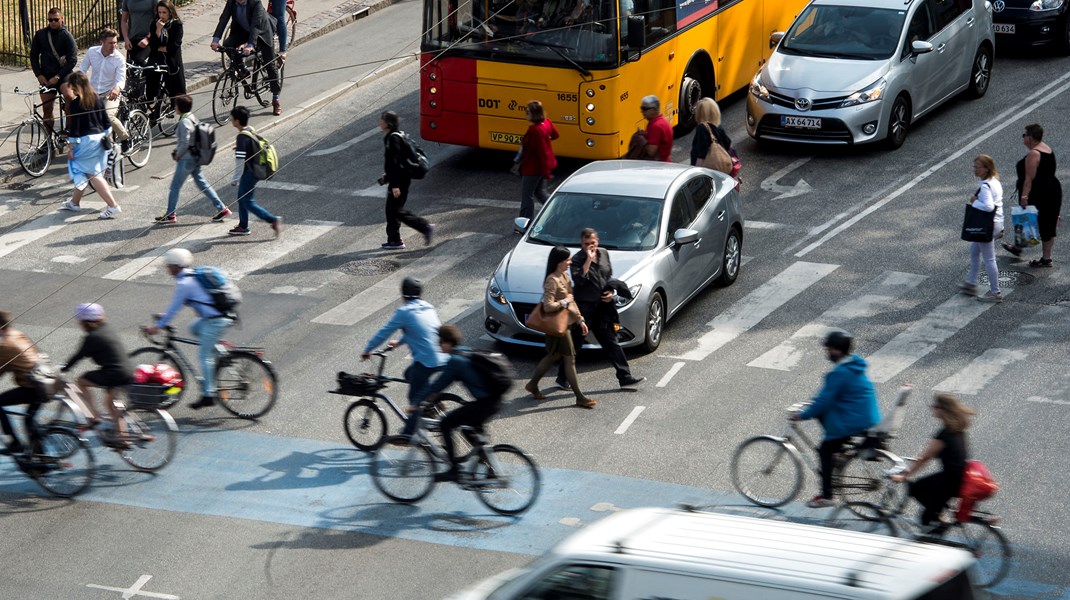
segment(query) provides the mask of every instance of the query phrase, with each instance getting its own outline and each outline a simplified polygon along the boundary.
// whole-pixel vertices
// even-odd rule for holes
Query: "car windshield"
[[[554,195],[530,228],[529,241],[541,244],[575,246],[579,241],[581,229],[592,227],[599,232],[600,246],[612,250],[637,251],[653,249],[657,245],[662,204],[662,199],[567,192],[562,192]]]
[[[820,5],[811,4],[797,19],[781,41],[777,51],[786,54],[855,60],[875,60],[886,59],[894,55],[898,46],[907,11],[856,6]]]

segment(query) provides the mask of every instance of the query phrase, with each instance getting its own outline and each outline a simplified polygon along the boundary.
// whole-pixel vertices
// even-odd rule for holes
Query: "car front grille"
[[[822,126],[820,130],[786,128],[781,126],[779,121],[780,115],[770,114],[764,116],[759,123],[757,130],[758,137],[769,136],[785,139],[796,139],[802,141],[816,141],[852,143],[853,137],[845,124],[840,119],[822,118]]]
[[[812,104],[808,112],[826,110],[838,108],[847,97],[846,95],[841,97],[825,98],[811,100]],[[769,92],[770,99],[774,105],[795,109],[795,102],[796,98],[774,92]]]
[[[532,303],[522,303],[515,302],[510,303],[515,317],[519,323],[526,326],[526,315],[530,315],[536,305]]]

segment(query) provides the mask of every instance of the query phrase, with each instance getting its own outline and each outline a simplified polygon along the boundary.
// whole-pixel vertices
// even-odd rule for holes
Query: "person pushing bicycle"
[[[475,400],[465,404],[447,413],[440,421],[440,428],[442,444],[451,463],[447,471],[435,474],[435,482],[458,481],[459,469],[452,432],[462,426],[467,426],[481,432],[484,424],[497,414],[500,408],[502,395],[492,393],[487,389],[485,381],[466,354],[467,348],[461,346],[462,337],[459,328],[453,325],[444,325],[438,328],[439,344],[443,353],[450,355],[446,365],[427,386],[421,395],[425,404],[435,402],[438,394],[455,381],[459,381],[464,385]]]
[[[100,416],[93,401],[92,388],[103,388],[106,402],[113,428],[112,433],[117,437],[122,434],[124,425],[119,418],[120,409],[117,404],[119,390],[133,382],[133,371],[127,353],[116,335],[107,324],[106,316],[102,306],[95,303],[82,303],[75,309],[75,318],[86,335],[79,350],[67,360],[61,370],[66,373],[83,358],[91,358],[100,368],[82,374],[76,382],[84,402],[83,408],[89,417],[99,420]],[[105,443],[112,446],[126,443],[104,438]]]
[[[35,344],[22,332],[12,327],[13,317],[8,311],[0,310],[0,377],[9,372],[13,374],[17,386],[0,394],[0,424],[4,433],[12,439],[0,451],[0,455],[10,455],[22,453],[24,448],[14,431],[11,421],[4,407],[26,404],[28,408],[24,420],[32,447],[38,436],[38,432],[33,423],[34,416],[42,404],[48,400],[47,386],[41,375],[40,367],[47,365],[47,358],[37,351]]]
[[[823,344],[828,359],[836,365],[825,376],[823,387],[812,399],[808,407],[790,418],[799,421],[818,419],[824,428],[824,437],[818,452],[821,466],[821,493],[810,500],[806,505],[811,508],[823,508],[833,506],[832,493],[832,479],[835,457],[851,437],[859,435],[878,424],[880,417],[875,388],[866,373],[867,363],[862,357],[851,353],[854,341],[848,333],[833,329],[825,338]]]

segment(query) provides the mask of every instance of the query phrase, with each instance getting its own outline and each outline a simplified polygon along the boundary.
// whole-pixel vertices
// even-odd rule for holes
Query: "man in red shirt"
[[[673,140],[673,133],[670,124],[660,113],[660,101],[656,95],[647,95],[641,101],[641,109],[644,116],[648,121],[648,126],[646,130],[647,144],[645,148],[646,155],[652,159],[668,162],[672,162],[671,155]]]

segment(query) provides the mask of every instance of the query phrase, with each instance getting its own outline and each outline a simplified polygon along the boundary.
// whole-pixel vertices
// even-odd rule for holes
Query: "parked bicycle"
[[[351,402],[344,415],[343,425],[347,436],[353,445],[362,451],[371,452],[379,448],[386,436],[388,428],[386,415],[378,402],[386,404],[403,423],[408,417],[402,408],[383,392],[389,383],[397,383],[408,384],[404,378],[391,377],[383,374],[388,353],[393,348],[371,353],[380,359],[376,374],[351,374],[340,372],[337,380],[338,388],[329,393],[360,399]],[[437,401],[423,406],[423,417],[428,418],[439,419],[451,410],[466,403],[460,396],[450,393],[438,394]]]
[[[18,469],[52,495],[64,498],[74,497],[88,488],[95,474],[95,459],[83,434],[88,427],[88,423],[79,406],[64,393],[64,382],[55,374],[49,373],[49,377],[56,377],[59,393],[52,395],[52,400],[60,402],[71,418],[59,422],[39,423],[37,415],[39,406],[29,412],[7,409],[3,409],[10,415],[22,416],[29,440],[23,452],[12,456]]]
[[[161,81],[154,98],[147,98],[147,79],[150,73],[154,73],[161,78],[169,72],[166,64],[154,64],[142,66],[128,63],[127,68],[127,82],[126,89],[131,90],[131,96],[138,96],[132,100],[149,116],[150,126],[155,126],[162,136],[168,137],[174,135],[181,115],[177,114],[166,88]]]
[[[123,154],[135,168],[141,168],[147,164],[152,150],[152,139],[150,122],[147,114],[139,108],[136,100],[128,96],[128,92],[124,90],[120,97],[120,103],[116,116],[128,131],[129,138],[121,144]]]
[[[216,82],[212,99],[213,116],[218,125],[224,125],[230,121],[230,112],[237,104],[239,96],[243,94],[246,100],[255,98],[262,108],[269,106],[272,98],[267,70],[258,52],[245,57],[240,48],[224,46],[220,46],[219,50],[224,56],[224,67]],[[284,62],[277,54],[274,60],[278,75],[279,86],[283,86],[284,74]]]
[[[941,544],[962,548],[972,553],[977,560],[974,583],[980,587],[991,587],[1003,580],[1009,572],[1012,553],[1008,541],[998,526],[999,518],[994,514],[979,510],[976,503],[967,515],[959,516],[957,511],[951,514],[947,511],[935,525],[923,526],[903,513],[910,498],[906,494],[896,493],[895,487],[904,487],[903,484],[889,483],[888,490],[882,497],[879,503],[865,502],[848,502],[836,507],[830,515],[826,524],[835,528],[858,530],[908,538],[917,541]],[[885,478],[901,471],[894,469],[884,473]]]
[[[16,151],[19,164],[26,173],[33,177],[40,177],[46,172],[55,156],[63,156],[67,146],[67,135],[65,129],[65,101],[56,88],[42,86],[32,91],[20,91],[19,87],[13,88],[16,95],[27,96],[27,104],[30,108],[30,117],[23,121],[16,131]],[[40,110],[44,103],[35,103],[31,97],[45,93],[55,93],[58,107],[55,116],[53,129],[48,127]]]
[[[132,384],[121,390],[127,401],[117,401],[118,416],[117,420],[118,428],[109,420],[89,421],[83,428],[96,430],[103,444],[119,455],[122,460],[138,471],[147,472],[157,471],[170,463],[176,453],[178,429],[174,419],[161,405],[168,396],[166,386]],[[78,417],[86,413],[86,401],[75,384],[61,380],[65,402],[51,419],[50,424],[76,428],[80,427]],[[76,412],[71,406],[80,407]]]
[[[271,363],[263,358],[264,350],[258,347],[236,346],[228,342],[222,341],[216,346],[217,356],[215,371],[215,379],[217,386],[217,402],[228,412],[242,419],[258,419],[270,411],[278,398],[278,377]],[[188,374],[196,374],[199,370],[182,352],[178,344],[200,346],[197,339],[178,337],[173,326],[163,328],[165,335],[160,339],[146,333],[143,327],[141,332],[151,345],[131,351],[130,356],[137,363],[166,364],[175,369],[183,381],[190,381]],[[160,403],[160,408],[167,409],[179,402],[186,387],[176,393],[167,395]]]
[[[804,465],[820,480],[820,467],[815,459],[818,447],[804,432],[798,423],[789,418],[785,433],[781,436],[767,435],[757,436],[744,441],[737,449],[731,462],[731,476],[734,487],[751,502],[763,507],[779,507],[795,499],[801,491],[804,478]],[[876,427],[865,435],[852,437],[838,456],[832,481],[834,495],[845,500],[879,502],[887,486],[884,471],[904,466],[903,459],[886,449],[887,441],[894,438],[902,419],[902,412],[912,388],[903,385],[899,391],[895,405],[887,417]],[[802,409],[806,404],[798,403],[788,407],[789,417]],[[798,439],[809,452],[800,452],[794,441]]]
[[[488,438],[483,432],[463,425],[458,431],[472,444],[470,450],[458,460],[460,467],[456,484],[463,489],[472,491],[483,504],[495,512],[504,515],[517,515],[529,509],[538,497],[541,486],[541,475],[532,457],[515,446],[504,444],[488,445]],[[382,493],[395,502],[414,503],[426,497],[434,489],[436,472],[449,468],[449,458],[440,443],[424,431],[436,432],[440,421],[433,419],[420,419],[420,425],[412,436],[391,436],[376,450],[371,467],[371,473],[374,484]]]

